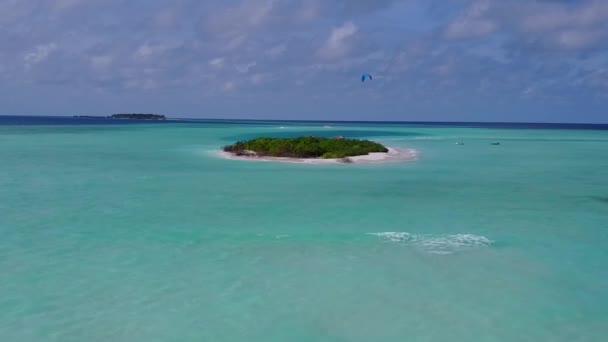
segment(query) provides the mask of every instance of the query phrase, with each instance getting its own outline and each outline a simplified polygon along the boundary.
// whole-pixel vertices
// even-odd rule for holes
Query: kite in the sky
[[[370,74],[364,73],[361,77],[361,81],[364,82],[366,78],[369,78],[369,80],[372,80],[372,76]]]

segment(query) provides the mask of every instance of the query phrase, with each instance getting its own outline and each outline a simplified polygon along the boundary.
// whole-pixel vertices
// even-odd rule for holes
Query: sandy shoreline
[[[412,149],[403,148],[387,147],[388,153],[377,152],[361,156],[348,157],[351,163],[360,164],[378,163],[399,162],[411,161],[417,159],[417,151]],[[236,160],[259,161],[266,161],[313,164],[325,164],[344,163],[344,161],[340,159],[304,158],[269,157],[263,157],[235,156],[234,154],[220,150],[221,151],[217,151],[218,156],[228,159]]]

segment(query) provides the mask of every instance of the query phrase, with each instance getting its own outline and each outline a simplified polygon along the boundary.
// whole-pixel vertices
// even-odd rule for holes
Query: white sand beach
[[[370,153],[366,155],[349,157],[345,159],[302,158],[271,157],[247,156],[237,156],[229,152],[219,151],[217,153],[220,157],[228,159],[254,161],[269,161],[295,163],[318,164],[348,163],[361,164],[378,163],[399,162],[412,161],[416,159],[418,154],[416,150],[412,149],[391,147],[387,147],[388,151],[387,153],[380,152]]]

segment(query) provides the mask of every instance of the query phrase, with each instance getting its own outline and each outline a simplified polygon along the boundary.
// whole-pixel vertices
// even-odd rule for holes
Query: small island
[[[166,120],[166,118],[164,115],[152,114],[151,114],[126,113],[128,114],[114,114],[109,117],[109,118],[116,119],[128,119],[147,120]]]
[[[366,155],[373,152],[378,152],[387,153],[388,149],[381,144],[367,140],[349,139],[345,139],[341,137],[330,138],[307,136],[309,137],[287,138],[269,138],[263,137],[245,141],[241,141],[229,146],[225,146],[223,150],[234,154],[243,156],[255,154],[257,156],[262,156],[294,158],[318,158],[329,159],[344,158],[354,156]]]
[[[386,147],[379,143],[367,140],[353,139],[346,139],[340,136],[331,138],[310,136],[291,138],[279,138],[261,137],[245,141],[240,141],[224,147],[220,153],[224,158],[239,159],[312,163],[340,162],[345,163],[398,161],[415,159],[415,151],[407,149],[399,149]]]

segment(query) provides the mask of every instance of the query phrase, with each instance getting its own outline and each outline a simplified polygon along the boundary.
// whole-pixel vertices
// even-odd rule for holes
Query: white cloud
[[[293,83],[311,86],[302,91],[321,92],[332,82],[344,83],[342,77],[368,71],[384,83],[390,78],[395,90],[416,88],[421,93],[435,86],[443,79],[454,80],[463,92],[482,78],[490,83],[488,93],[500,88],[519,94],[527,83],[521,80],[551,78],[568,69],[572,75],[563,76],[561,87],[577,89],[570,79],[580,70],[605,67],[608,42],[608,0],[559,0],[479,0],[451,1],[445,12],[426,12],[428,3],[423,0],[413,0],[412,6],[392,1],[395,7],[382,11],[363,10],[355,0],[324,1],[320,0],[255,0],[205,1],[195,6],[193,0],[179,0],[165,6],[158,4],[134,9],[121,7],[120,1],[79,0],[47,1],[0,0],[0,42],[3,46],[0,56],[4,69],[1,80],[47,83],[122,89],[127,86],[145,89],[174,87],[184,89],[204,88],[208,92],[255,90],[256,94],[265,94],[264,87],[289,92]],[[453,44],[451,39],[475,37],[487,38]],[[537,93],[559,91],[559,88],[538,87]],[[365,0],[375,8],[389,0]],[[604,73],[594,75],[594,85],[607,77]],[[142,20],[124,26],[136,13]],[[199,32],[188,31],[188,25],[198,25]],[[53,9],[53,4],[68,10],[59,12]],[[591,47],[590,53],[571,53]],[[345,13],[345,6],[357,7],[349,12]],[[74,30],[84,22],[87,29]],[[597,60],[592,67],[589,63],[590,57]],[[406,8],[415,8],[414,13],[406,13]],[[447,14],[453,19],[445,23]],[[402,26],[404,20],[412,25]]]
[[[604,91],[608,90],[608,68],[599,68],[588,71],[581,80],[581,83],[588,84],[593,87],[596,87]]]
[[[465,13],[449,24],[445,32],[445,37],[452,39],[463,39],[487,36],[488,35],[494,33],[498,28],[498,23],[494,20],[485,16],[490,8],[490,2],[487,0],[482,0],[480,1],[475,1],[466,9]]]
[[[208,16],[204,24],[211,33],[222,35],[242,35],[253,29],[263,25],[267,23],[271,16],[270,15],[275,5],[276,0],[244,0],[237,6],[229,7],[223,10],[213,11],[213,14]]]
[[[152,55],[155,51],[156,50],[154,47],[147,43],[146,43],[138,47],[135,53],[135,57],[138,58],[143,59],[147,58]]]
[[[226,43],[222,46],[223,50],[232,50],[236,49],[240,47],[247,41],[248,35],[246,34],[240,34],[226,39]]]
[[[605,36],[605,32],[600,31],[574,30],[566,30],[560,32],[555,35],[555,39],[558,46],[567,49],[575,49],[575,50],[589,47],[593,45]]]
[[[272,58],[277,58],[284,54],[285,53],[287,49],[286,44],[281,44],[274,46],[265,51],[265,54]]]
[[[497,23],[491,20],[487,19],[462,19],[452,23],[448,28],[445,35],[449,38],[457,39],[478,37],[482,37],[490,34],[496,31],[497,27]]]
[[[592,1],[579,2],[576,6],[560,3],[535,3],[526,8],[527,12],[519,20],[519,27],[522,33],[534,36],[548,45],[566,50],[577,50],[591,47],[601,42],[608,34],[608,1]]]
[[[148,42],[144,43],[138,47],[134,54],[134,59],[141,61],[151,59],[168,51],[179,46],[179,42],[175,41],[170,41],[172,42],[167,42],[152,44]]]
[[[307,22],[318,18],[321,12],[321,4],[319,0],[307,0],[302,2],[302,6],[296,11],[295,19],[299,21]]]
[[[265,83],[271,79],[271,74],[267,73],[259,73],[252,75],[250,78],[250,82],[255,85],[259,85]]]
[[[223,67],[225,63],[225,62],[224,58],[214,58],[208,62],[211,67],[218,69]]]
[[[231,81],[228,81],[223,84],[222,89],[225,92],[231,92],[235,90],[236,90],[237,86],[235,82]]]
[[[236,70],[240,73],[247,73],[249,72],[251,68],[255,67],[257,64],[257,62],[253,61],[245,64],[240,64],[235,66]]]
[[[254,2],[248,3],[252,5],[255,3],[256,5],[252,7],[249,7],[245,10],[249,13],[246,15],[248,26],[254,27],[265,23],[267,19],[268,19],[276,1],[275,0],[259,1],[259,0]]]
[[[358,32],[358,27],[353,23],[349,21],[340,26],[333,29],[323,47],[319,51],[319,55],[324,58],[331,59],[341,57],[345,55],[350,51],[352,38]]]
[[[24,63],[27,68],[31,67],[33,65],[41,63],[49,57],[49,55],[57,49],[57,45],[54,43],[48,43],[50,44],[39,45],[32,51],[26,54],[23,59]]]
[[[472,0],[464,12],[447,26],[443,36],[449,39],[465,39],[485,37],[497,32],[499,28],[503,28],[503,33],[511,35],[514,39],[544,48],[556,48],[564,50],[577,50],[591,47],[597,44],[608,35],[608,0],[590,0],[575,2],[537,1],[524,1]]]
[[[603,0],[601,1],[588,1],[584,2],[577,8],[572,8],[562,4],[547,3],[543,4],[536,4],[530,7],[530,13],[523,17],[521,27],[528,32],[544,32],[567,28],[583,28],[593,26],[604,23],[608,20],[608,1]]]
[[[213,42],[219,45],[219,49],[226,52],[242,48],[256,32],[266,27],[272,22],[278,18],[282,18],[282,15],[273,15],[277,10],[276,6],[278,2],[277,0],[241,0],[237,5],[227,5],[223,2],[218,2],[222,6],[210,11],[203,21],[203,29],[213,38]]]
[[[401,72],[405,72],[416,68],[420,63],[429,58],[433,51],[432,50],[434,45],[431,40],[421,39],[409,41],[404,47],[390,54],[385,54],[383,58],[387,61],[383,71],[388,74],[387,78],[393,79],[393,78],[397,79],[401,76],[394,76]]]

